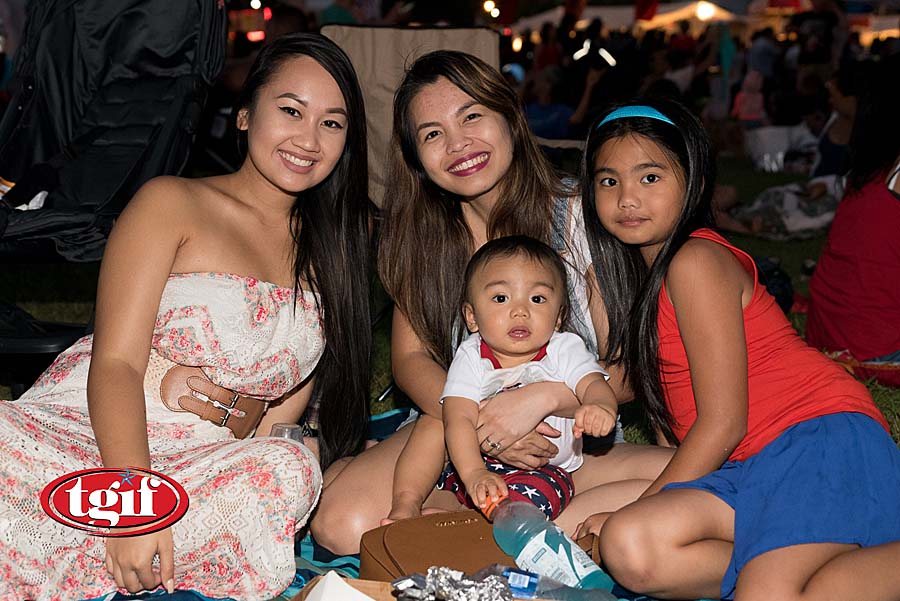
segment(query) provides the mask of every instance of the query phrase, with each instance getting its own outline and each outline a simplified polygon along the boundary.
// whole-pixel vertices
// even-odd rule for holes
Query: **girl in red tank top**
[[[668,466],[638,501],[611,515],[592,516],[580,530],[601,533],[602,558],[613,576],[629,589],[662,598],[785,599],[900,599],[900,572],[886,567],[900,565],[900,455],[884,419],[864,386],[799,338],[774,301],[759,283],[752,259],[709,228],[715,172],[710,145],[699,121],[679,104],[659,101],[613,109],[592,129],[587,142],[582,185],[585,223],[609,324],[606,361],[622,363],[659,436],[678,447]]]

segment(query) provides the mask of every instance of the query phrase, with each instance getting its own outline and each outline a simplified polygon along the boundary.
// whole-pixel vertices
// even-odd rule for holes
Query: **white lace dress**
[[[248,277],[217,273],[171,274],[161,298],[144,385],[151,467],[177,481],[186,489],[190,504],[187,514],[173,526],[176,588],[196,590],[208,596],[252,600],[273,598],[290,585],[295,570],[294,533],[305,524],[321,490],[321,474],[314,456],[295,441],[268,438],[236,440],[228,429],[203,421],[192,413],[168,411],[159,398],[159,383],[165,371],[175,363],[202,367],[213,382],[249,395],[273,400],[294,387],[310,374],[324,350],[323,332],[312,293],[305,293],[294,306],[294,291]],[[102,466],[87,410],[86,387],[93,338],[85,337],[63,352],[32,388],[16,402],[0,402],[0,599],[86,599],[116,591],[115,581],[105,573],[105,540],[54,522],[44,513],[39,498],[41,488],[65,473]]]

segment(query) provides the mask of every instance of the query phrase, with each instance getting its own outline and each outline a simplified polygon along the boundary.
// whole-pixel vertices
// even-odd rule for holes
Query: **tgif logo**
[[[154,471],[135,468],[125,469],[100,468],[73,472],[62,476],[48,484],[42,491],[40,497],[43,509],[55,521],[70,527],[86,531],[92,535],[108,537],[134,536],[158,531],[172,525],[184,516],[189,504],[186,492],[182,486],[170,478]],[[127,528],[127,532],[120,531]]]

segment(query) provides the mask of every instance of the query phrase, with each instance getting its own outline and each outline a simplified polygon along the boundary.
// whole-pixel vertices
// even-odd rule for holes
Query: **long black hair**
[[[897,83],[897,75],[900,71],[900,55],[896,54],[877,63],[862,63],[855,66],[862,71],[860,88],[857,92],[857,108],[849,144],[849,171],[847,181],[847,191],[859,191],[875,177],[887,177],[887,172],[895,163],[900,155],[900,118],[896,117],[900,102],[900,87]]]
[[[393,108],[393,130],[388,182],[383,207],[384,216],[379,243],[378,267],[382,283],[434,360],[447,369],[452,360],[454,351],[453,335],[458,317],[458,297],[466,264],[474,249],[473,235],[463,217],[461,198],[442,189],[431,180],[420,161],[412,110],[413,102],[426,87],[444,78],[482,105],[502,116],[508,125],[512,147],[512,163],[500,182],[499,198],[488,219],[487,239],[514,234],[522,234],[546,241],[550,241],[553,199],[566,194],[559,179],[529,130],[522,103],[500,72],[476,57],[459,51],[439,50],[421,56],[411,64],[395,92]],[[425,244],[431,252],[421,252]]]
[[[334,78],[343,95],[348,115],[346,142],[341,156],[330,175],[313,188],[299,192],[291,210],[291,231],[295,242],[294,286],[299,295],[301,281],[307,281],[319,295],[317,308],[323,317],[326,347],[315,371],[313,402],[321,398],[319,417],[319,444],[320,462],[324,469],[338,458],[362,451],[369,415],[369,379],[372,342],[369,297],[370,240],[369,236],[370,206],[367,189],[368,181],[367,143],[364,102],[358,80],[349,58],[335,43],[320,34],[298,33],[277,38],[261,50],[250,70],[236,104],[235,116],[241,108],[252,111],[259,91],[286,61],[301,56],[311,57]]]
[[[622,364],[637,398],[643,402],[652,425],[660,429],[671,443],[677,443],[671,428],[672,417],[666,406],[659,375],[657,322],[659,293],[672,258],[696,229],[713,226],[711,201],[715,178],[715,165],[710,142],[699,120],[684,106],[674,101],[655,99],[631,103],[655,108],[674,123],[647,117],[618,118],[590,129],[582,165],[582,202],[588,241],[596,274],[609,320],[609,331],[606,348],[600,350],[602,359],[611,364]],[[685,200],[682,211],[669,238],[664,243],[649,269],[637,247],[625,244],[604,229],[597,215],[594,190],[594,167],[597,154],[606,142],[630,135],[639,136],[657,145],[677,168],[685,190]]]

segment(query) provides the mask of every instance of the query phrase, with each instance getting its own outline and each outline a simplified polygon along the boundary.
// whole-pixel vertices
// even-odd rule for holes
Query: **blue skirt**
[[[791,426],[757,454],[743,461],[729,461],[720,469],[694,481],[669,484],[666,489],[698,489],[712,493],[735,510],[734,550],[721,587],[721,599],[732,599],[740,571],[752,559],[766,552],[789,546],[813,543],[857,544],[866,547],[900,540],[900,450],[882,426],[870,417],[857,413],[840,413],[816,418]]]

